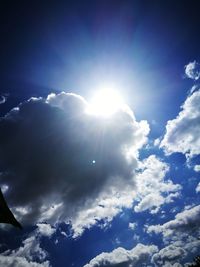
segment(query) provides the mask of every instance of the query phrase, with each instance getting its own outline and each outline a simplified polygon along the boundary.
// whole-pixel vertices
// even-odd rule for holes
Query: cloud
[[[162,233],[165,237],[173,235],[177,233],[178,232],[184,232],[182,233],[189,232],[194,232],[196,229],[198,232],[198,222],[200,219],[200,205],[196,206],[195,206],[190,209],[187,209],[177,214],[176,213],[175,219],[168,222],[162,225],[153,225],[148,227],[148,232]]]
[[[46,257],[48,257],[47,252],[40,247],[40,236],[38,230],[36,230],[27,238],[23,241],[21,246],[18,248],[14,250],[8,250],[1,253],[0,258],[0,266],[13,267],[13,266],[24,267],[30,266],[31,267],[50,267],[50,264]]]
[[[56,229],[52,227],[51,226],[51,225],[43,223],[39,223],[37,224],[38,230],[38,231],[42,236],[51,237],[56,231]]]
[[[52,94],[45,98],[32,98],[13,109],[4,117],[0,119],[0,159],[1,167],[0,184],[7,184],[6,198],[13,211],[21,222],[31,224],[41,222],[55,223],[61,221],[71,222],[74,230],[81,233],[85,227],[89,227],[101,219],[111,220],[124,206],[131,205],[134,194],[127,196],[127,190],[133,193],[135,186],[135,171],[138,166],[138,159],[139,151],[146,142],[149,131],[149,127],[146,121],[137,122],[131,110],[120,110],[107,119],[86,113],[87,102],[80,96],[73,94],[61,93],[56,95]]]
[[[3,184],[2,186],[1,184],[1,190],[3,194],[6,193],[7,190],[9,189],[7,185]]]
[[[186,209],[180,213],[176,214],[175,219],[167,222],[162,225],[152,225],[148,226],[147,231],[149,233],[162,234],[164,243],[167,245],[166,247],[153,256],[152,260],[159,266],[163,266],[164,262],[175,263],[177,258],[179,257],[179,253],[183,257],[179,260],[185,259],[189,255],[193,254],[194,256],[200,248],[200,241],[198,237],[200,233],[199,225],[200,217],[200,205],[193,207],[189,209]]]
[[[200,128],[200,104],[199,106],[200,98],[200,90],[193,92],[193,94],[188,96],[182,107],[182,109],[176,118],[167,122],[166,128],[166,132],[163,139],[162,139],[160,147],[164,148],[164,149],[167,154],[171,154],[175,152],[179,152],[185,154],[189,157],[192,157],[200,153],[200,134],[199,136]]]
[[[137,223],[129,223],[129,227],[131,230],[135,230],[136,226],[137,228]]]
[[[196,188],[196,193],[200,193],[200,182],[199,182]]]
[[[169,170],[169,166],[154,155],[152,155],[143,161],[138,163],[138,170],[134,177],[135,187],[131,184],[123,185],[120,189],[113,187],[112,182],[107,189],[100,193],[99,197],[95,199],[88,209],[84,209],[77,214],[79,215],[72,219],[72,228],[74,232],[73,236],[76,237],[82,234],[85,228],[89,228],[103,219],[105,223],[110,222],[114,216],[121,212],[123,208],[131,208],[134,206],[134,212],[141,212],[148,209],[152,213],[158,212],[161,206],[167,203],[173,202],[175,198],[179,197],[181,188],[180,184],[175,184],[169,179],[165,179],[166,175]]]
[[[3,95],[0,95],[0,105],[5,103],[7,99],[7,97]]]
[[[103,220],[105,225],[112,221],[113,217],[117,215],[118,213],[122,212],[123,208],[132,208],[134,198],[136,197],[136,194],[134,186],[126,186],[124,185],[123,189],[117,189],[111,186],[102,192],[101,193],[98,198],[94,199],[90,206],[86,209],[81,210],[76,217],[71,220],[72,226],[72,230],[74,231],[73,236],[75,238],[81,235],[85,228],[89,228],[93,225]]]
[[[199,172],[200,172],[200,165],[195,165],[194,167],[194,171]]]
[[[184,259],[186,252],[183,248],[177,247],[173,245],[169,245],[162,249],[157,253],[154,254],[152,258],[152,262],[157,266],[181,266],[183,265],[178,265],[176,264],[180,264],[176,262],[181,260],[179,259]]]
[[[13,255],[8,256],[0,255],[0,262],[1,266],[11,267],[15,266],[20,267],[48,267],[50,266],[48,262],[40,263],[29,261],[26,258]]]
[[[137,186],[137,196],[135,205],[134,210],[136,212],[141,212],[146,210],[150,210],[152,214],[153,213],[157,213],[162,205],[168,203],[173,202],[173,199],[179,197],[180,195],[181,186],[178,184],[174,184],[170,179],[166,179],[166,175],[169,170],[169,166],[154,155],[152,155],[140,162],[140,168],[141,172],[137,176],[136,182]]]
[[[163,266],[162,264],[162,267],[183,267],[183,265],[179,263],[177,263],[171,264],[170,262],[166,262]]]
[[[118,267],[116,266],[125,267],[130,267],[128,266],[135,267],[139,267],[147,263],[152,254],[156,252],[157,251],[157,247],[153,245],[149,245],[149,246],[138,243],[137,246],[130,250],[127,250],[121,247],[118,248],[109,253],[104,252],[100,254],[91,260],[88,264],[84,265],[84,267]]]
[[[192,62],[191,62],[185,66],[185,71],[186,77],[187,77],[194,80],[198,80],[200,77],[200,64],[198,62],[194,61]]]

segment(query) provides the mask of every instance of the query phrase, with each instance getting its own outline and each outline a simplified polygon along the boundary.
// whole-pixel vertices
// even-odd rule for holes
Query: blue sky
[[[59,1],[3,4],[1,12],[1,23],[0,34],[2,42],[0,72],[0,187],[12,211],[23,226],[23,231],[1,224],[0,233],[0,265],[25,267],[70,266],[80,267],[111,266],[153,266],[177,267],[186,266],[199,252],[200,186],[199,182],[200,164],[200,116],[199,105],[200,95],[199,82],[200,76],[199,33],[199,1],[166,1],[96,1]],[[116,92],[121,99],[113,113],[105,116],[106,105],[113,106]],[[111,96],[104,94],[100,102],[92,103],[93,97],[106,88],[111,89]],[[92,104],[101,108],[99,113],[86,113]]]

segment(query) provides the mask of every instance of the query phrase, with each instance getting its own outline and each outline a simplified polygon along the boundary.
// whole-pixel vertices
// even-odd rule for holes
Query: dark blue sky
[[[176,114],[180,105],[183,101],[186,91],[191,84],[181,78],[184,74],[183,66],[194,59],[198,61],[199,17],[198,1],[172,1],[132,1],[46,1],[26,3],[22,1],[22,4],[16,3],[1,5],[1,43],[0,90],[5,93],[13,91],[16,97],[46,94],[53,90],[71,91],[87,97],[99,81],[106,80],[116,80],[126,95],[129,105],[133,107],[139,118],[152,119],[152,113],[155,120],[161,123]],[[135,100],[135,95],[138,90],[143,92]],[[177,106],[171,104],[171,99],[177,102]],[[142,105],[148,107],[143,110]],[[164,109],[162,103],[166,104]]]
[[[51,93],[70,92],[80,95],[88,100],[100,85],[112,83],[118,88],[129,106],[134,112],[137,121],[147,120],[151,128],[147,146],[141,148],[138,160],[144,160],[153,154],[161,160],[158,164],[168,164],[170,169],[166,172],[163,179],[183,187],[176,190],[181,194],[173,201],[167,201],[168,191],[163,191],[162,196],[165,200],[161,209],[155,213],[148,209],[138,213],[135,208],[140,198],[130,208],[126,206],[121,209],[105,227],[101,226],[106,222],[102,219],[76,239],[72,238],[70,225],[62,223],[55,226],[56,231],[51,237],[39,234],[35,225],[28,226],[23,230],[22,235],[14,229],[1,229],[0,246],[1,252],[19,247],[22,241],[34,232],[40,243],[41,248],[48,252],[48,258],[53,267],[71,266],[80,267],[103,252],[110,252],[120,246],[129,250],[139,243],[158,246],[159,250],[167,246],[161,231],[158,235],[154,232],[150,234],[145,230],[151,225],[164,224],[175,219],[176,214],[180,213],[199,204],[199,194],[195,191],[199,181],[199,172],[194,170],[194,166],[200,164],[198,152],[192,156],[186,161],[187,152],[174,149],[171,154],[167,156],[165,144],[162,148],[152,145],[156,138],[162,139],[165,133],[167,121],[174,120],[181,110],[181,106],[190,95],[189,91],[194,84],[198,85],[198,81],[186,78],[184,67],[190,62],[200,62],[199,44],[200,40],[200,22],[199,18],[200,6],[199,1],[187,1],[183,0],[169,1],[133,1],[105,0],[78,1],[2,1],[0,9],[0,96],[4,96],[6,101],[0,105],[0,116],[2,117],[13,108],[31,97],[41,97],[45,98]],[[13,135],[8,148],[12,151],[16,158],[18,145],[12,147],[12,140],[17,140],[21,132]],[[0,154],[0,186],[4,185],[3,174],[5,166]],[[183,129],[200,134],[199,123],[193,129],[187,121]],[[198,253],[199,245],[193,254],[186,252],[184,262],[190,261]],[[164,266],[164,262],[153,260],[147,266]],[[34,255],[32,261],[44,262],[42,258],[38,258]],[[72,145],[72,164],[78,149],[74,151]],[[37,136],[37,129],[34,128],[30,138]],[[137,225],[134,230],[130,229],[129,224],[133,222]],[[175,133],[168,142],[175,141]],[[19,256],[31,260],[24,253]],[[58,153],[59,151],[51,149],[49,153]],[[30,109],[24,108],[25,112],[30,115]],[[113,264],[101,265],[97,266],[118,266]],[[117,163],[118,158],[114,159],[111,164]],[[195,220],[195,231],[199,232]],[[189,225],[187,229],[193,229],[193,225]],[[11,132],[6,131],[2,138]],[[182,262],[176,259],[171,263]],[[67,232],[67,237],[60,233]],[[168,244],[175,246],[171,240]],[[40,168],[47,166],[41,163]],[[139,264],[130,266],[144,266]],[[8,161],[6,167],[11,165]],[[16,239],[11,239],[14,234]],[[56,118],[62,120],[62,116]],[[129,266],[124,263],[123,267]],[[36,127],[41,125],[36,123]]]

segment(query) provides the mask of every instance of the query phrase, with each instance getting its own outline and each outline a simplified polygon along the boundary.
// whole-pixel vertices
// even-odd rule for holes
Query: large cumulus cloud
[[[48,221],[54,223],[58,221],[74,221],[80,217],[80,213],[89,210],[94,204],[99,205],[94,200],[106,199],[109,206],[108,198],[119,192],[124,193],[122,188],[130,187],[134,189],[134,174],[138,164],[138,151],[145,143],[149,128],[146,121],[137,122],[131,110],[120,110],[108,118],[94,116],[86,113],[87,102],[80,96],[74,94],[62,93],[57,95],[52,94],[45,98],[32,98],[12,110],[4,117],[0,119],[0,184],[9,186],[5,196],[13,210],[22,223],[34,223],[40,221]]]

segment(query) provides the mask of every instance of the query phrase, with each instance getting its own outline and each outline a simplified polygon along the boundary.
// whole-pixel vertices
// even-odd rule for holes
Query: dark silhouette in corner
[[[200,267],[200,256],[197,256],[196,258],[195,256],[194,263],[191,264],[187,267]]]
[[[22,229],[22,227],[20,223],[16,220],[13,214],[9,208],[6,202],[2,193],[1,188],[0,190],[0,223],[3,223],[10,224],[21,229]]]

